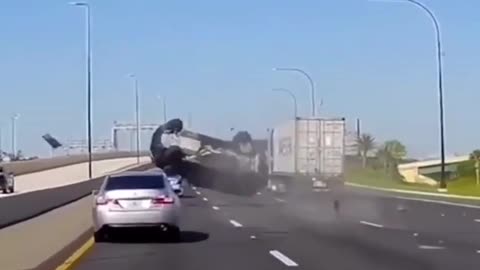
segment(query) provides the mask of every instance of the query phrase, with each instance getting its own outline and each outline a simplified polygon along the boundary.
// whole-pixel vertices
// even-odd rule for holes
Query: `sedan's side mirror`
[[[92,190],[92,195],[95,196],[98,194],[98,190]]]

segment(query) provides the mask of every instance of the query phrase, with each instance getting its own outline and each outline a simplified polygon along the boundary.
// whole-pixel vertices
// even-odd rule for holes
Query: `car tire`
[[[3,188],[2,191],[5,195],[6,194],[8,193],[8,188]]]
[[[177,227],[174,226],[170,228],[168,232],[168,239],[170,242],[174,242],[176,243],[181,241],[181,230]]]
[[[104,229],[100,229],[99,231],[95,231],[94,234],[94,241],[98,243],[102,242],[106,242],[107,240],[107,235]]]
[[[12,179],[11,185],[8,187],[8,191],[11,193],[14,193],[15,187],[15,181]]]

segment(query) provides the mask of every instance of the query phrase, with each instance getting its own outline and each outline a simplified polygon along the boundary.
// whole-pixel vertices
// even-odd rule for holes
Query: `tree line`
[[[380,144],[377,144],[374,137],[371,134],[365,133],[360,135],[357,139],[357,146],[359,151],[359,155],[362,160],[362,167],[365,168],[369,165],[369,154],[375,151],[374,156],[377,160],[377,162],[381,162],[382,166],[386,173],[394,174],[397,173],[397,166],[401,160],[405,158],[407,154],[406,146],[399,141],[395,139],[386,141]]]

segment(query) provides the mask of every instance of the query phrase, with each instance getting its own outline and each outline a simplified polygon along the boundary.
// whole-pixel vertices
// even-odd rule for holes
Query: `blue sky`
[[[414,157],[438,153],[438,115],[433,26],[430,21],[419,9],[407,4],[370,2],[362,0],[238,1],[205,0],[201,1],[159,1],[91,0],[92,14],[94,117],[94,135],[98,138],[109,138],[112,121],[133,121],[133,97],[132,84],[127,77],[128,72],[137,74],[141,91],[142,121],[159,122],[162,118],[161,104],[156,95],[167,96],[169,117],[185,117],[191,112],[195,129],[219,136],[231,136],[229,128],[247,129],[257,136],[264,136],[266,128],[290,118],[292,105],[285,96],[269,91],[274,87],[289,88],[297,94],[302,115],[309,115],[309,93],[307,81],[298,74],[272,71],[274,66],[297,67],[308,71],[315,80],[318,100],[324,99],[318,113],[327,116],[345,116],[352,128],[356,117],[362,118],[364,131],[371,133],[380,141],[393,138],[403,141]],[[48,148],[40,136],[48,131],[61,140],[82,139],[85,133],[84,38],[84,18],[82,9],[68,5],[68,1],[2,0],[0,12],[0,60],[2,99],[0,125],[3,130],[3,147],[9,149],[10,117],[15,111],[21,114],[18,124],[18,146],[28,154],[48,154]],[[478,13],[480,2],[475,0],[450,1],[446,0],[424,0],[441,21],[444,46],[447,153],[463,153],[480,146],[476,110],[479,97],[480,55],[477,50],[480,46]]]

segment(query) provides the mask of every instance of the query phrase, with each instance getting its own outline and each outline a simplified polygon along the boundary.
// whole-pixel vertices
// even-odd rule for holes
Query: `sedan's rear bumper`
[[[100,207],[94,208],[92,213],[95,232],[106,226],[111,227],[152,227],[161,225],[178,226],[179,220],[179,209],[174,206],[169,206],[163,209],[138,211],[109,211],[108,208]]]

